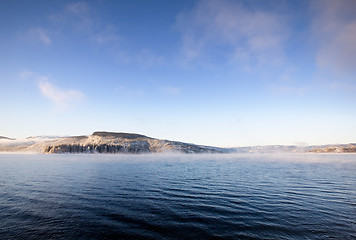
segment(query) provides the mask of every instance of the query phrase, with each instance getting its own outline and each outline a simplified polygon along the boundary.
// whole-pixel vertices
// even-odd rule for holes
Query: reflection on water
[[[356,155],[350,154],[325,155],[317,154],[271,155],[264,154],[226,155],[38,155],[11,155],[1,154],[0,159],[0,239],[136,239],[204,239],[211,238],[246,239],[356,239]]]

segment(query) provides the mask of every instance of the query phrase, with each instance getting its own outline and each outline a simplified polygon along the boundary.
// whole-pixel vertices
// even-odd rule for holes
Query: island
[[[126,153],[130,153],[134,154],[145,153],[175,152],[188,153],[225,153],[230,151],[229,149],[185,143],[176,141],[164,140],[154,138],[134,133],[112,132],[99,131],[89,135],[80,136],[60,137],[45,141],[34,142],[35,137],[29,137],[27,142],[15,145],[15,143],[0,147],[0,151],[14,151],[44,153]]]

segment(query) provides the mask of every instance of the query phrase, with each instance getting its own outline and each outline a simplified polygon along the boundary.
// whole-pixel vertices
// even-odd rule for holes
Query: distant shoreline
[[[109,132],[101,131],[89,135],[65,137],[51,136],[47,136],[29,137],[23,140],[18,140],[6,137],[2,137],[0,144],[0,153],[7,153],[11,152],[18,153],[30,153],[57,154],[62,153],[85,154],[132,154],[155,153],[175,152],[182,153],[225,153],[309,153],[356,153],[356,143],[342,144],[334,144],[314,146],[278,145],[257,146],[226,148],[199,145],[175,141],[158,139],[135,133]]]

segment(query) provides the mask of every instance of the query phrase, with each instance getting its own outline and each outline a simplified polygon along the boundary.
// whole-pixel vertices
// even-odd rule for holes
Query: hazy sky
[[[223,147],[272,144],[316,144],[356,142],[356,0],[268,1],[130,1],[30,1],[2,0],[0,4],[0,96],[1,104],[0,135],[18,138],[22,138],[32,135],[83,135],[98,130],[139,133],[154,137]]]

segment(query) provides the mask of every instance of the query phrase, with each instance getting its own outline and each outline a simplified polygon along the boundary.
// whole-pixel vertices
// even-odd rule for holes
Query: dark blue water
[[[1,154],[0,159],[0,239],[7,239],[356,239],[356,154],[325,155],[317,154],[273,155],[131,155],[7,155]]]

